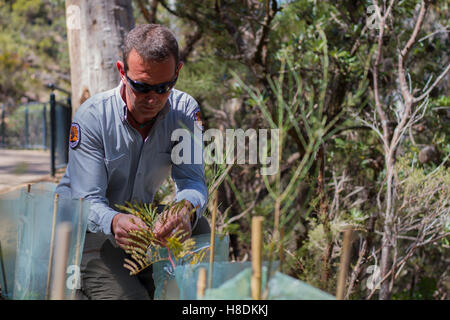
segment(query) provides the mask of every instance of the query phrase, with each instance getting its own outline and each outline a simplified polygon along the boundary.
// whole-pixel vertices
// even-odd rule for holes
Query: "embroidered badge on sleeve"
[[[74,149],[79,145],[81,136],[80,135],[80,127],[78,123],[73,122],[71,126],[70,133],[69,142],[69,146],[73,149]]]
[[[195,120],[196,118],[195,122],[202,131],[203,129],[203,124],[202,122],[200,109],[197,109],[195,112]]]

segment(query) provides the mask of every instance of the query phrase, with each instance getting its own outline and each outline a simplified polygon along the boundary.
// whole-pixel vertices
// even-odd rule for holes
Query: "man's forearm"
[[[206,207],[207,199],[207,191],[205,186],[202,192],[196,189],[186,189],[182,190],[177,193],[175,201],[179,202],[180,201],[184,200],[188,202],[192,205],[192,209],[197,208],[194,215],[194,220],[192,224],[192,228],[196,228],[195,227],[199,218],[201,217],[202,213]]]
[[[94,233],[101,232],[107,235],[112,234],[112,230],[111,227],[113,218],[119,213],[112,209],[107,205],[103,202],[91,201],[91,210],[88,219],[88,224],[87,228],[89,231]]]

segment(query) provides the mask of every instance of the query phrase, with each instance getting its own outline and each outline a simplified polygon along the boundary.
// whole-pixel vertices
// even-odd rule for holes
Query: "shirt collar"
[[[115,91],[115,95],[118,108],[118,113],[122,122],[126,121],[126,104],[121,95],[121,91],[123,84],[121,81],[120,84],[116,87]]]

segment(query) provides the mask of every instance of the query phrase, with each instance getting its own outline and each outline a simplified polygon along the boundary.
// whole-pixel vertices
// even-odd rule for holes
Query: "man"
[[[129,276],[123,265],[123,259],[127,256],[123,249],[128,243],[128,231],[147,226],[141,219],[117,211],[115,205],[135,200],[151,204],[155,193],[171,171],[176,187],[176,202],[183,201],[185,205],[177,215],[169,210],[163,213],[167,218],[164,224],[158,221],[154,229],[158,238],[163,239],[175,230],[181,230],[189,235],[209,232],[209,226],[202,214],[207,202],[207,188],[205,184],[203,164],[183,163],[175,166],[171,161],[171,151],[176,142],[171,141],[171,132],[182,127],[194,132],[194,126],[202,127],[197,121],[198,105],[194,99],[186,93],[173,89],[182,66],[178,56],[178,44],[171,31],[160,25],[149,24],[138,26],[129,32],[125,40],[123,60],[116,63],[122,81],[117,88],[95,95],[82,104],[74,117],[71,130],[68,168],[55,192],[62,194],[70,194],[72,198],[83,198],[91,202],[91,208],[81,266],[83,294],[92,299],[147,299],[152,297],[152,286],[151,271],[147,270],[137,277]],[[192,147],[196,143],[192,137]],[[194,210],[195,215],[189,215]]]

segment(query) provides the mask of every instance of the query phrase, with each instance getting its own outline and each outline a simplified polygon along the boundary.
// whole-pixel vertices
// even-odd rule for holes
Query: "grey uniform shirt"
[[[122,83],[114,89],[93,96],[83,103],[75,114],[72,125],[79,127],[77,140],[71,144],[69,150],[69,162],[65,173],[56,190],[60,194],[70,194],[72,198],[83,198],[91,202],[91,211],[88,218],[88,231],[93,232],[102,232],[107,235],[111,234],[111,223],[114,216],[119,212],[114,209],[116,204],[123,204],[127,201],[141,201],[145,203],[152,203],[155,194],[170,172],[176,185],[176,201],[187,200],[192,203],[194,207],[199,206],[194,226],[206,206],[208,193],[205,182],[203,160],[198,164],[173,164],[171,160],[171,150],[178,141],[171,141],[171,134],[175,129],[183,128],[193,132],[196,121],[196,114],[199,110],[197,102],[189,95],[173,88],[164,108],[160,112],[148,136],[143,140],[139,132],[127,122],[127,107],[120,94]]]

